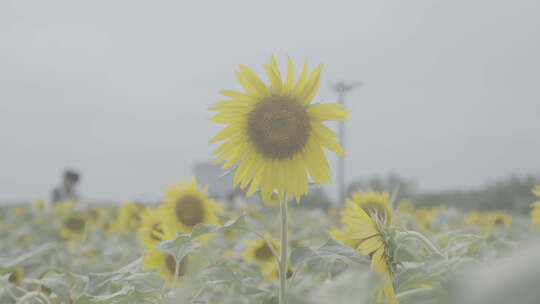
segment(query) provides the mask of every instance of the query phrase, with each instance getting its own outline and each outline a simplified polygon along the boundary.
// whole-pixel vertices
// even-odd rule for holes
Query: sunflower
[[[532,191],[532,192],[535,196],[540,197],[540,185],[535,185]]]
[[[349,200],[351,201],[360,207],[371,217],[377,216],[381,220],[386,222],[391,223],[393,216],[393,211],[390,204],[389,194],[385,192],[367,191],[360,190],[355,192]]]
[[[149,246],[145,248],[146,253],[143,262],[143,270],[156,270],[158,274],[165,278],[168,284],[174,283],[176,270],[176,261],[174,257],[167,253],[157,250],[156,247],[150,248]],[[162,226],[162,234],[160,234],[164,241],[174,239],[176,235],[171,227],[166,224]],[[186,274],[188,269],[188,256],[186,256],[179,262],[177,275],[179,279]],[[157,246],[157,243],[154,244]]]
[[[8,271],[9,275],[8,281],[12,284],[19,286],[22,284],[24,277],[24,272],[22,268],[21,267],[17,267]]]
[[[440,209],[438,208],[419,208],[414,211],[414,215],[416,219],[417,224],[419,225],[421,230],[427,231],[433,229],[432,221],[438,216]]]
[[[63,218],[60,228],[60,234],[62,238],[66,239],[79,238],[84,235],[88,228],[88,219],[84,215],[77,213],[73,213]]]
[[[323,149],[327,149],[341,156],[346,155],[336,140],[337,134],[324,125],[324,121],[346,121],[346,116],[351,111],[345,111],[343,105],[335,104],[311,104],[319,86],[322,65],[317,66],[312,72],[308,73],[307,63],[303,68],[299,78],[295,80],[294,63],[289,59],[286,75],[283,79],[276,61],[272,55],[269,64],[264,66],[270,84],[265,84],[252,70],[241,64],[235,75],[245,91],[221,91],[220,93],[230,99],[216,103],[210,110],[219,112],[209,120],[214,122],[227,125],[224,129],[211,139],[210,143],[225,141],[214,152],[217,156],[215,162],[219,163],[226,160],[222,169],[227,169],[237,165],[233,183],[245,190],[248,186],[247,197],[260,189],[263,200],[270,200],[273,191],[277,190],[280,198],[289,195],[299,201],[300,197],[308,192],[308,174],[317,185],[331,182],[330,168]]]
[[[89,222],[94,226],[98,226],[102,224],[105,220],[107,215],[107,210],[105,207],[94,205],[92,205],[88,207],[87,212]]]
[[[243,254],[244,259],[248,262],[260,265],[263,275],[267,281],[271,281],[277,277],[277,270],[275,257],[268,243],[270,243],[276,251],[276,254],[279,254],[280,249],[280,245],[278,241],[272,237],[269,233],[265,233],[264,237],[267,241],[260,239],[247,241],[248,248]]]
[[[476,226],[479,228],[481,234],[485,234],[484,235],[493,233],[502,229],[507,230],[511,227],[512,221],[512,217],[505,212],[500,210],[495,211],[485,212],[471,212],[465,217],[464,222],[466,224]]]
[[[127,201],[129,202],[124,202],[121,206],[118,211],[118,216],[116,220],[117,221],[116,225],[118,229],[128,233],[139,227],[141,222],[141,213],[147,208],[143,204],[136,202]]]
[[[76,200],[75,200],[70,199],[59,202],[53,204],[53,212],[54,212],[56,216],[64,216],[72,212],[77,204]]]
[[[510,228],[512,224],[512,217],[507,213],[506,212],[501,210],[497,210],[490,213],[489,216],[490,225],[491,229],[489,230],[493,231],[498,229],[502,229],[506,230],[510,229]]]
[[[44,200],[36,200],[33,204],[33,208],[36,210],[41,211],[48,210],[50,206],[48,202]]]
[[[200,189],[194,178],[190,183],[179,183],[174,185],[170,185],[164,189],[166,196],[163,207],[166,221],[171,224],[173,229],[188,234],[192,232],[193,227],[200,223],[211,224],[219,224],[219,219],[215,213],[222,210],[221,206],[211,199],[206,197],[208,188]]]
[[[137,236],[140,243],[143,248],[148,249],[153,249],[161,242],[165,239],[164,234],[164,229],[163,208],[159,208],[155,209],[147,209],[141,214],[142,220],[141,226],[138,231]]]
[[[415,207],[412,201],[408,199],[403,199],[399,201],[397,205],[397,210],[401,213],[413,213],[415,209]]]
[[[353,200],[347,200],[346,207],[341,214],[342,229],[332,228],[330,231],[330,235],[344,244],[356,250],[363,255],[369,255],[371,258],[371,268],[382,277],[384,286],[378,293],[377,304],[382,301],[384,295],[390,303],[396,303],[396,298],[393,286],[392,275],[395,264],[388,235],[384,226],[389,223],[386,221],[381,221],[380,212],[369,212],[371,209],[366,210]],[[376,209],[380,211],[385,209]]]
[[[540,199],[539,201],[533,202],[531,205],[532,209],[533,208],[531,212],[531,216],[533,223],[534,224],[538,227],[540,227]],[[538,197],[540,197],[540,185],[537,185],[533,188],[532,193]]]

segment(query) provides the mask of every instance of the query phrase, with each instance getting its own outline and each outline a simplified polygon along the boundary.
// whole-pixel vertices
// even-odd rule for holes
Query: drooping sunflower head
[[[165,208],[161,207],[156,209],[149,209],[145,210],[142,214],[142,221],[141,226],[138,231],[137,237],[142,247],[146,249],[153,249],[161,242],[165,240],[164,221],[164,209]]]
[[[145,256],[143,260],[143,269],[148,270],[154,270],[166,280],[168,284],[172,284],[175,280],[175,272],[179,280],[183,276],[188,272],[188,262],[189,256],[185,256],[178,264],[178,270],[176,270],[177,266],[177,263],[173,255],[160,251],[155,247],[143,247],[145,250]],[[164,240],[172,240],[176,235],[173,230],[169,225],[163,224],[161,229],[161,233],[158,236]]]
[[[248,197],[260,189],[263,200],[269,200],[273,192],[277,190],[281,198],[286,194],[299,200],[301,196],[308,192],[308,176],[318,185],[331,182],[329,166],[323,148],[343,156],[344,152],[336,140],[337,134],[324,125],[324,121],[345,121],[349,111],[344,111],[344,106],[337,104],[315,104],[311,103],[319,87],[322,65],[317,66],[310,74],[306,63],[299,77],[295,79],[294,65],[289,58],[286,74],[282,77],[274,56],[264,68],[269,80],[267,85],[250,69],[242,64],[236,76],[245,91],[222,91],[221,93],[230,99],[215,104],[210,110],[219,112],[209,120],[228,125],[209,142],[225,141],[216,151],[216,164],[225,160],[223,170],[237,165],[233,185],[239,185],[243,189],[247,189]]]
[[[341,214],[341,228],[333,228],[328,232],[333,238],[354,249],[363,255],[367,255],[371,257],[371,268],[383,278],[384,282],[384,287],[380,290],[379,298],[386,296],[390,303],[395,303],[395,294],[392,283],[392,274],[397,264],[397,256],[394,250],[396,246],[395,234],[392,228],[388,226],[388,221],[384,221],[378,216],[370,215],[366,210],[353,200],[349,200]]]
[[[274,278],[276,274],[275,269],[276,271],[275,257],[273,252],[271,248],[268,244],[269,242],[276,252],[276,254],[279,254],[280,247],[279,242],[270,235],[267,232],[264,236],[267,241],[261,240],[262,239],[252,240],[247,242],[248,248],[243,254],[244,259],[248,262],[260,265],[264,276],[268,281]]]
[[[170,185],[164,189],[166,196],[163,207],[165,215],[165,219],[172,225],[172,227],[185,233],[190,234],[194,226],[200,223],[211,224],[219,224],[219,219],[216,214],[223,209],[215,201],[207,197],[207,189],[200,189],[194,178],[190,183],[179,183],[174,185]]]
[[[67,239],[71,238],[75,238],[83,236],[88,227],[88,220],[83,214],[73,213],[63,218],[60,229],[60,234],[62,237]]]
[[[356,204],[360,207],[371,217],[377,216],[380,220],[387,221],[389,224],[392,220],[393,216],[393,212],[392,208],[390,204],[389,194],[384,192],[371,191],[367,191],[359,190],[353,194],[350,200]]]

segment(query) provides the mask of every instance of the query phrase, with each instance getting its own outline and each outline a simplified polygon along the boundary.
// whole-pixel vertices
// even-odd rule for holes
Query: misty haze
[[[206,303],[287,304],[327,303],[428,304],[537,303],[540,245],[540,2],[535,0],[281,1],[113,1],[0,1],[0,304]]]

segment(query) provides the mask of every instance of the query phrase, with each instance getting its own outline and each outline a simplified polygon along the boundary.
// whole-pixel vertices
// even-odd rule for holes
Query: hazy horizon
[[[337,98],[329,85],[339,80],[360,81],[364,84],[346,97],[352,113],[347,124],[347,180],[392,172],[416,180],[423,189],[471,188],[514,174],[537,174],[540,170],[540,58],[540,39],[540,2],[531,0],[509,1],[495,0],[434,2],[427,0],[400,2],[366,1],[274,1],[265,6],[252,1],[203,2],[61,1],[12,1],[0,2],[0,144],[0,201],[46,199],[66,166],[82,172],[81,194],[88,200],[160,199],[162,187],[181,178],[191,178],[193,164],[211,160],[215,146],[207,142],[221,127],[207,120],[213,113],[206,109],[221,98],[217,91],[238,88],[233,71],[242,63],[261,73],[263,65],[273,53],[283,68],[289,54],[298,66],[307,60],[310,65],[324,64],[321,89],[315,100],[333,101]],[[335,172],[335,156],[328,154]],[[335,184],[324,187],[334,194]]]

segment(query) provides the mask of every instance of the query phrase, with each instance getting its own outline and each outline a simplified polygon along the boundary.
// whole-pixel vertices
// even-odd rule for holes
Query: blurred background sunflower
[[[164,190],[166,197],[163,201],[163,213],[165,219],[171,226],[174,230],[190,234],[194,226],[200,223],[211,224],[219,224],[219,219],[216,213],[221,211],[223,208],[212,199],[207,197],[207,188],[201,189],[194,178],[192,181],[186,183],[182,182],[166,187]]]
[[[263,235],[265,240],[261,239],[252,240],[248,240],[247,243],[248,248],[243,252],[243,257],[247,262],[251,263],[258,264],[261,268],[263,275],[267,281],[271,281],[277,278],[278,273],[277,272],[278,268],[276,262],[276,258],[272,249],[268,244],[272,244],[271,245],[278,256],[280,253],[280,246],[279,241],[273,238],[268,232]]]

